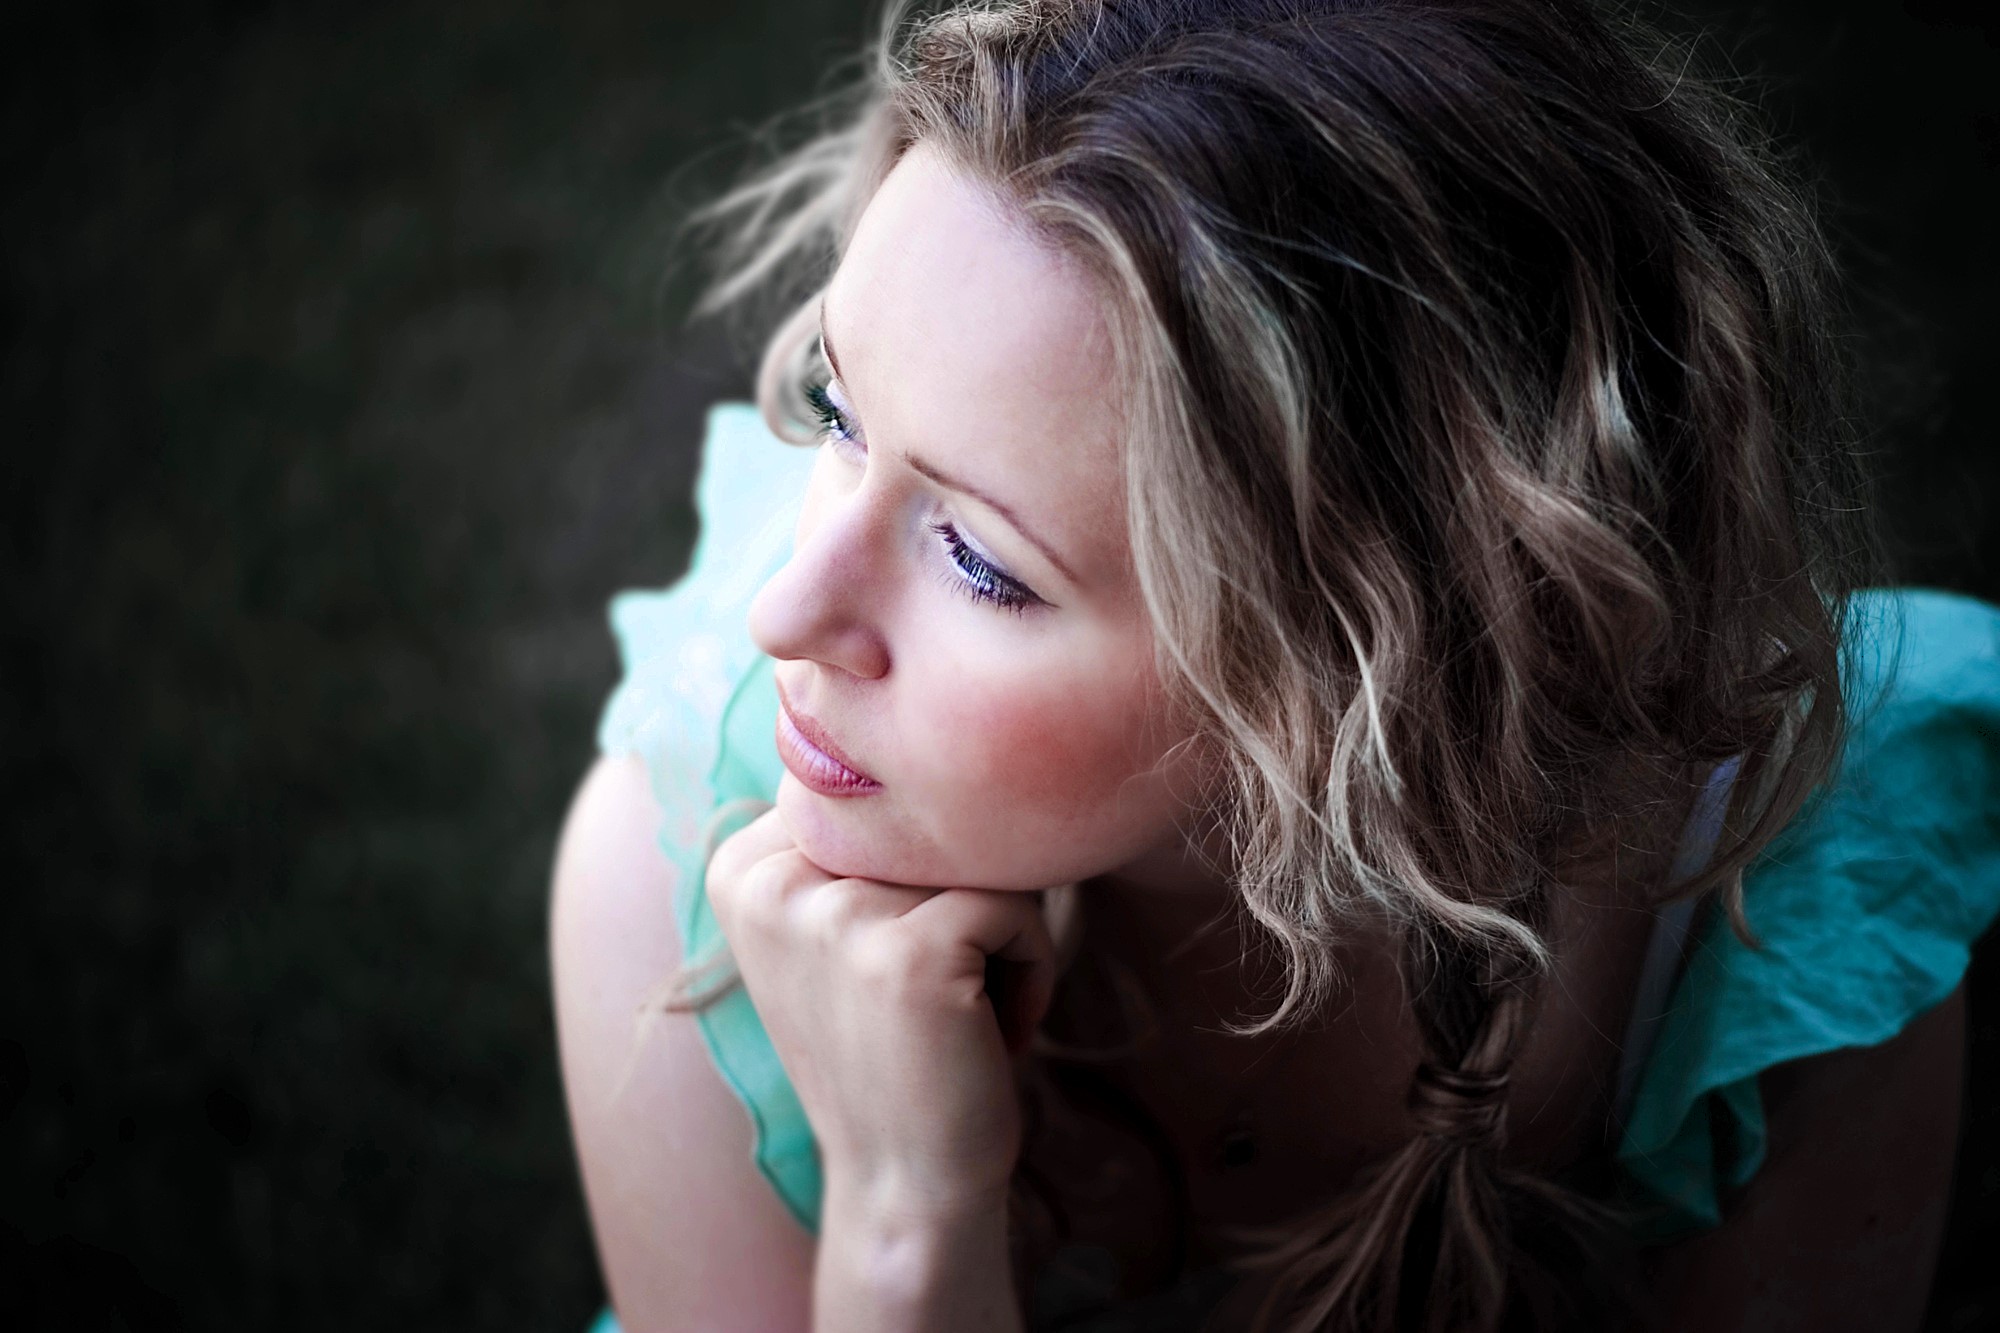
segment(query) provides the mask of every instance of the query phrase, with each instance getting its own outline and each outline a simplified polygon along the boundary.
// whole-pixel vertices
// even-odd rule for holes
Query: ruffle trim
[[[610,617],[625,673],[601,716],[597,739],[602,752],[639,754],[664,817],[659,842],[676,868],[675,915],[686,959],[699,960],[725,944],[705,895],[704,832],[712,810],[739,797],[773,800],[780,770],[772,740],[777,702],[768,659],[749,638],[744,608],[787,559],[814,452],[773,437],[752,403],[723,401],[708,412],[695,495],[701,530],[685,575],[665,589],[623,592],[611,600]],[[738,986],[696,1015],[717,1070],[751,1116],[756,1164],[800,1223],[817,1233],[822,1189],[820,1160],[808,1121],[745,989]]]
[[[1756,1076],[1777,1064],[1841,1049],[1879,1045],[1951,994],[1964,974],[1972,946],[2000,910],[2000,610],[1966,597],[1927,590],[1870,590],[1854,601],[1856,639],[1843,687],[1855,719],[1837,778],[1749,869],[1744,880],[1746,916],[1764,947],[1752,950],[1714,913],[1667,1010],[1618,1151],[1621,1167],[1655,1206],[1642,1229],[1656,1241],[1721,1223],[1723,1191],[1747,1185],[1765,1160],[1768,1133]]]

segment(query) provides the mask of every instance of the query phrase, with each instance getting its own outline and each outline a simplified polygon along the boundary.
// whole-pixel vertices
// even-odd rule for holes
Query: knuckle
[[[867,909],[861,895],[851,881],[835,880],[822,885],[806,898],[801,911],[805,923],[817,938],[829,942],[844,939],[856,930],[867,917]]]
[[[711,897],[717,898],[730,896],[741,878],[746,866],[738,848],[731,840],[720,845],[711,856],[705,868],[705,880]]]
[[[787,885],[786,869],[780,857],[768,856],[751,865],[740,878],[737,893],[739,911],[759,921],[773,921],[782,911]]]
[[[773,933],[795,928],[805,920],[801,913],[800,904],[813,902],[812,896],[804,893],[814,881],[817,873],[811,863],[795,849],[788,848],[762,856],[739,873],[729,894],[730,907],[738,921],[752,928]]]
[[[721,851],[710,863],[706,885],[711,907],[719,918],[739,922],[758,918],[766,912],[770,878],[765,860],[747,860],[739,854],[725,860]]]
[[[719,854],[706,865],[703,877],[703,887],[713,909],[720,912],[726,909],[733,901],[740,874],[740,869]]]

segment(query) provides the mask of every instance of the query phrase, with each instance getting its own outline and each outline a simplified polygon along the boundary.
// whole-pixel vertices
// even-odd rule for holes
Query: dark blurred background
[[[873,25],[863,0],[606,3],[16,3],[0,17],[4,161],[4,615],[0,654],[7,862],[0,1026],[0,1320],[40,1329],[439,1328],[580,1333],[602,1301],[557,1084],[543,930],[555,834],[616,670],[603,604],[619,587],[669,582],[690,550],[692,454],[707,403],[747,396],[751,347],[678,326],[689,287],[668,242],[673,219],[741,162],[765,117],[816,92]],[[1995,10],[1952,0],[1703,0],[1672,21],[1703,30],[1822,173],[1860,296],[1886,514],[1905,579],[2000,597],[1993,414],[2000,108]],[[1974,1070],[1952,1231],[1929,1322],[1939,1331],[1999,1327],[2000,973],[1989,944],[1974,972]]]

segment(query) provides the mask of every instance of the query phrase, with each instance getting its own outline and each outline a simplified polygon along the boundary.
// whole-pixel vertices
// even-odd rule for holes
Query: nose
[[[883,592],[883,575],[871,553],[881,539],[868,531],[868,507],[856,493],[807,506],[799,521],[792,558],[754,595],[747,617],[749,634],[759,650],[779,660],[810,660],[864,679],[877,679],[889,669],[888,645],[873,610]]]

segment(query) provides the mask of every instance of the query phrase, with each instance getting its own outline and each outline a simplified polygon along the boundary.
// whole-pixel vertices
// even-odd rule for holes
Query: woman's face
[[[774,659],[782,704],[777,744],[789,770],[776,793],[779,812],[803,853],[828,872],[924,886],[1035,889],[1120,869],[1181,845],[1198,784],[1191,752],[1164,708],[1126,535],[1118,412],[1109,343],[1092,286],[1079,270],[1018,230],[997,200],[919,143],[897,164],[869,203],[823,301],[822,335],[835,367],[820,408],[830,422],[805,497],[792,559],[755,597],[748,620],[754,642]],[[847,772],[800,744],[791,721],[848,760]]]

